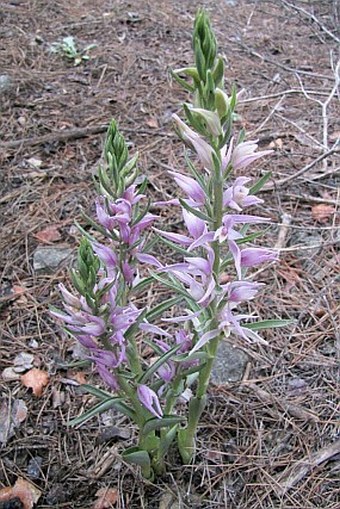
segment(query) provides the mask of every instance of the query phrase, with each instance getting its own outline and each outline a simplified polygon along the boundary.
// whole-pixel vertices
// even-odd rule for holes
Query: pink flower
[[[194,149],[204,168],[211,170],[214,168],[213,159],[213,155],[214,151],[212,147],[200,136],[190,128],[174,113],[173,117],[180,132],[184,140],[188,142]]]
[[[233,151],[231,158],[231,163],[235,171],[246,168],[250,164],[260,158],[273,152],[272,150],[267,150],[256,152],[258,146],[257,141],[251,141],[243,142],[237,145]]]
[[[237,177],[233,185],[225,190],[223,194],[223,203],[224,207],[229,207],[239,212],[241,212],[243,208],[253,205],[263,203],[263,200],[253,195],[249,195],[249,189],[243,185],[252,180],[246,177]]]
[[[278,260],[278,254],[272,250],[267,249],[263,248],[248,248],[241,250],[241,267],[252,267],[257,266],[268,261],[274,261]]]
[[[199,207],[205,203],[205,194],[203,190],[199,184],[193,178],[183,175],[179,173],[170,171],[169,174],[173,176],[176,182],[182,190],[186,193],[190,200],[190,205],[194,207]]]
[[[190,236],[181,234],[164,231],[154,228],[158,233],[169,240],[175,243],[186,247],[190,247],[190,249],[193,249],[194,244],[201,241],[205,236],[208,232],[206,224],[203,220],[199,218],[190,212],[186,211],[183,207],[182,212],[184,222],[188,230]],[[213,240],[213,233],[210,234],[211,240]]]
[[[137,395],[139,400],[146,409],[152,414],[159,419],[162,419],[163,414],[157,394],[153,390],[142,384],[138,386],[137,391]]]

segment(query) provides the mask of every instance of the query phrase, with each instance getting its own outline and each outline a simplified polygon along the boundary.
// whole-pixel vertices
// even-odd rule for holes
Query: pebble
[[[41,466],[43,461],[43,457],[37,456],[35,457],[30,459],[30,460],[27,467],[27,475],[32,479],[36,479],[40,478],[41,474]]]
[[[1,74],[3,75],[0,75],[0,94],[1,94],[7,91],[11,88],[13,83],[12,80],[9,75],[5,74]]]
[[[233,346],[230,342],[225,341],[221,341],[218,347],[217,353],[212,371],[211,378],[212,383],[219,385],[231,382],[236,382],[242,380],[246,366],[250,359],[248,355],[242,350]]]
[[[38,247],[35,251],[33,255],[33,268],[35,272],[40,273],[45,273],[49,274],[55,272],[61,264],[71,257],[73,250],[70,248],[44,247]]]

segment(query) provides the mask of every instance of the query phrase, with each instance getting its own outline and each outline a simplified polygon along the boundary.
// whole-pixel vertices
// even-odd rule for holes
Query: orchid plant
[[[250,187],[250,178],[241,174],[252,162],[269,154],[270,150],[258,151],[257,141],[244,141],[244,131],[236,137],[233,127],[238,96],[234,87],[229,96],[224,89],[224,60],[217,55],[216,40],[206,13],[201,9],[196,16],[193,35],[194,66],[173,71],[172,76],[190,95],[192,102],[184,104],[185,121],[174,115],[175,129],[188,148],[186,156],[187,172],[168,172],[180,189],[181,196],[156,205],[169,204],[180,209],[186,230],[185,235],[154,227],[158,217],[150,213],[151,202],[146,199],[147,179],[139,175],[136,156],[130,158],[126,142],[113,120],[108,130],[104,151],[106,163],[97,171],[96,219],[86,218],[92,230],[84,230],[78,253],[78,266],[71,273],[74,288],[70,291],[60,284],[64,310],[52,309],[52,314],[63,322],[67,332],[84,346],[107,390],[85,384],[84,389],[100,399],[97,405],[70,423],[77,425],[97,414],[113,407],[133,421],[139,430],[138,444],[122,453],[125,460],[140,466],[145,477],[151,478],[164,472],[166,455],[171,445],[176,442],[184,464],[190,462],[194,456],[197,427],[206,402],[210,376],[219,343],[236,335],[246,342],[264,342],[257,330],[272,326],[285,326],[287,321],[271,320],[254,322],[251,316],[238,311],[239,305],[254,298],[264,285],[245,278],[247,269],[278,258],[272,249],[248,246],[260,234],[247,231],[250,225],[267,223],[269,218],[245,213],[244,209],[264,202],[255,195],[271,175],[266,175]],[[156,283],[163,285],[174,295],[154,306],[137,307],[138,297],[147,294],[147,289]],[[153,254],[153,246],[161,241],[177,253],[179,262],[164,264]],[[227,273],[229,282],[224,282]]]

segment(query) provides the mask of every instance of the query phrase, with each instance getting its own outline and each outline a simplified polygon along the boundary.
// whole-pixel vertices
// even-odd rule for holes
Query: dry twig
[[[340,439],[335,442],[319,450],[310,456],[305,457],[301,460],[297,462],[285,471],[282,476],[278,480],[279,486],[275,487],[277,494],[281,495],[292,488],[296,484],[306,476],[309,471],[321,464],[329,460],[336,455],[340,453]]]

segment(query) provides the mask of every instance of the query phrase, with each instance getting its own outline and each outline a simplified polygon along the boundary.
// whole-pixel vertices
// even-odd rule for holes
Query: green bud
[[[216,137],[220,136],[222,133],[221,123],[219,117],[216,113],[212,111],[199,108],[191,108],[190,112],[191,118],[193,118],[195,122],[199,124],[203,131],[201,134],[208,135],[206,134]],[[197,127],[193,124],[195,128]]]
[[[104,150],[104,154],[106,162],[110,167],[110,163],[114,156],[115,162],[119,171],[123,168],[127,161],[128,157],[128,149],[124,137],[120,133],[114,120],[112,120],[109,126],[105,143]]]
[[[121,172],[121,176],[124,178],[128,177],[128,176],[137,172],[138,175],[137,167],[136,169],[136,167],[138,158],[138,154],[137,154],[132,158],[130,159],[124,167]]]
[[[230,103],[230,99],[226,93],[222,90],[220,88],[216,88],[215,93],[215,106],[220,118],[223,118],[227,113],[229,109]]]
[[[206,64],[205,57],[202,50],[201,46],[201,42],[198,38],[195,45],[195,61],[199,76],[202,81],[205,81],[206,71]]]
[[[207,70],[206,75],[206,83],[204,88],[205,108],[211,110],[215,109],[215,84],[210,70]]]
[[[197,57],[201,51],[204,60],[205,66],[204,70],[206,71],[213,68],[215,63],[217,48],[216,39],[211,27],[209,18],[205,11],[201,9],[198,12],[195,19],[193,35],[193,47],[196,58],[196,63],[201,79],[205,80],[205,73],[201,74]]]
[[[178,72],[176,71],[169,70],[171,75],[179,85],[180,85],[186,90],[191,93],[195,90],[193,86],[188,83],[176,73]]]
[[[216,87],[223,86],[225,67],[225,65],[222,57],[219,57],[217,62],[212,72],[212,74]]]

